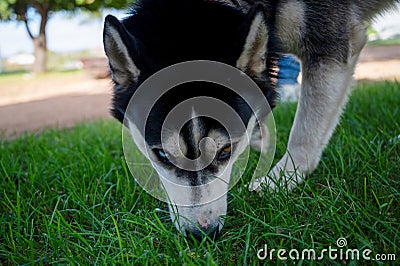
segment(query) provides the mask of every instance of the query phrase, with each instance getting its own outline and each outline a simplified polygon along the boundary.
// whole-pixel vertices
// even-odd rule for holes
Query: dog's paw
[[[288,191],[292,190],[304,181],[305,175],[301,174],[296,171],[286,171],[279,168],[274,168],[267,176],[255,179],[249,186],[249,190],[257,192],[261,196],[266,190],[273,191],[277,190],[278,188],[282,188]]]
[[[276,189],[275,183],[274,183],[272,179],[271,180],[268,176],[264,176],[266,177],[257,178],[252,182],[249,185],[249,191],[254,191],[258,193],[259,193],[260,196],[262,196],[264,190],[268,189],[272,191]]]
[[[303,182],[305,178],[305,174],[301,169],[300,167],[296,167],[294,162],[288,156],[284,156],[273,169],[269,172],[267,176],[255,179],[249,186],[249,190],[258,192],[261,197],[263,191],[267,190],[272,191],[276,190],[278,188],[283,188],[289,191],[293,190],[297,186]]]

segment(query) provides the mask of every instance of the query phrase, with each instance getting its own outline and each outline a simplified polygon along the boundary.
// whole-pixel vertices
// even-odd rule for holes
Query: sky
[[[104,19],[97,18],[88,19],[86,15],[78,15],[74,16],[69,14],[59,12],[52,15],[48,22],[46,31],[48,43],[48,49],[55,52],[69,52],[102,48],[102,37],[103,23]],[[19,53],[33,53],[33,45],[29,36],[23,23],[13,22],[0,22],[0,58],[6,58]],[[29,24],[35,36],[39,29],[39,20],[36,20]],[[126,16],[124,12],[112,10],[105,13],[114,15],[120,19]]]
[[[52,15],[48,23],[47,28],[48,47],[51,51],[58,52],[69,52],[94,49],[102,49],[102,37],[103,19],[89,19],[84,14],[74,16],[59,12]],[[0,58],[6,58],[19,53],[33,53],[33,46],[23,23],[11,22],[0,22]],[[385,15],[378,18],[373,24],[373,28],[379,32],[382,38],[387,38],[388,35],[400,34],[400,4],[398,9],[390,12]],[[125,17],[125,13],[121,11],[107,11],[104,15],[111,13],[119,18]],[[38,19],[30,24],[33,31],[38,30]]]

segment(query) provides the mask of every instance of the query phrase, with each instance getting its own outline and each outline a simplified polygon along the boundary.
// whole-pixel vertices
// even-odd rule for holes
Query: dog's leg
[[[358,61],[361,52],[368,40],[366,33],[368,25],[361,25],[353,28],[352,41],[351,45],[352,49],[352,55],[349,61],[349,68],[350,70],[348,74],[352,75],[349,78],[350,84],[347,86],[351,86],[352,79],[356,65]],[[327,129],[323,142],[325,146],[328,144],[331,137],[340,119],[342,113],[350,95],[350,87],[348,92],[343,94],[341,101],[337,106],[336,116],[334,116],[332,121]]]
[[[348,99],[352,82],[352,78],[359,55],[366,42],[365,27],[353,30],[353,36],[351,46],[352,50],[347,63],[338,63],[333,60],[329,61],[325,60],[312,64],[303,63],[303,80],[300,98],[289,139],[287,151],[283,157],[271,171],[268,176],[257,180],[252,184],[251,189],[260,191],[262,184],[274,189],[278,186],[285,186],[290,190],[303,181],[305,175],[315,170],[320,160],[321,155],[331,136],[338,122],[343,109]]]

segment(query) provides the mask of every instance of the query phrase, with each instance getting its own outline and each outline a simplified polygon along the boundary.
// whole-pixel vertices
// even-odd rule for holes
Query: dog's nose
[[[197,241],[201,241],[206,234],[209,238],[214,239],[218,237],[219,235],[219,226],[218,224],[214,226],[212,225],[205,227],[200,228],[202,229],[196,228],[194,228],[190,230],[188,235],[186,236],[190,237],[190,233]]]

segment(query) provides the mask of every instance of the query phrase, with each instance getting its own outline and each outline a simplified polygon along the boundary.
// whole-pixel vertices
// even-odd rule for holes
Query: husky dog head
[[[253,135],[250,144],[261,151],[260,138],[265,131],[255,120],[255,114],[247,102],[234,92],[224,86],[207,82],[197,81],[178,85],[162,95],[154,104],[148,116],[144,117],[140,104],[130,107],[126,125],[136,143],[144,143],[139,148],[152,163],[160,177],[168,181],[164,183],[170,201],[169,206],[171,217],[178,229],[185,234],[192,233],[197,239],[204,233],[214,237],[220,230],[228,207],[226,198],[232,165],[248,144],[246,134]],[[130,16],[121,22],[111,15],[106,18],[104,30],[104,44],[114,83],[114,89],[112,115],[123,123],[128,104],[138,87],[153,74],[166,67],[182,62],[197,60],[209,60],[221,62],[237,68],[249,75],[259,86],[263,96],[273,108],[275,92],[270,88],[269,71],[271,64],[267,51],[268,34],[262,5],[253,6],[248,12],[216,2],[200,0],[142,0],[137,3]],[[208,107],[218,108],[218,102],[221,106],[228,106],[237,114],[236,118],[227,118],[233,128],[237,127],[232,135],[218,119],[206,115]],[[179,111],[183,123],[164,123],[172,109],[185,102],[187,107]],[[141,119],[145,119],[146,128],[144,132],[137,127]],[[203,103],[191,103],[190,98],[205,97]],[[168,182],[187,188],[181,191],[175,186],[169,186]],[[220,113],[226,112],[221,108]]]

